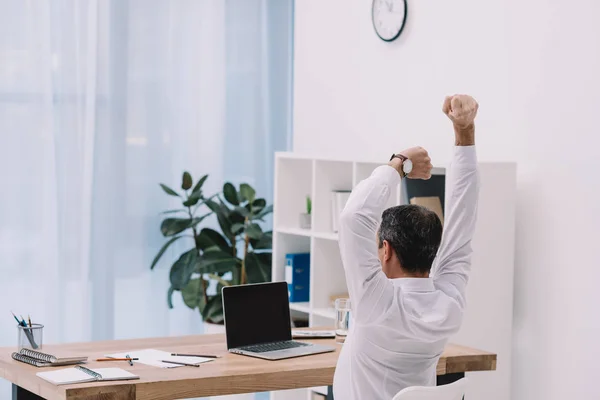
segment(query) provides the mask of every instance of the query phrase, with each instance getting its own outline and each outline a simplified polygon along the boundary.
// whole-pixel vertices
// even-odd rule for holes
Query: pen
[[[163,360],[160,362],[171,364],[179,365],[184,366],[197,367],[201,366],[198,364],[194,364],[179,362]]]
[[[11,311],[11,313],[16,321],[17,321],[20,326],[24,326],[22,322],[23,321],[20,321],[16,315]]]
[[[33,336],[31,327],[28,329],[24,329],[24,332],[33,349],[38,349],[39,346],[36,343]],[[16,321],[18,322],[19,326],[26,328],[27,328],[27,324],[24,320],[19,320],[17,316],[11,311],[11,313]]]
[[[99,359],[94,360],[99,362],[106,361],[132,361],[130,360],[136,361],[140,359],[138,358],[99,358]]]
[[[220,358],[220,356],[214,355],[202,355],[192,354],[188,354],[172,353],[171,356],[188,357],[193,357],[212,358]]]
[[[126,356],[127,360],[128,359],[130,366],[133,366],[134,365],[132,361],[132,359],[129,355],[128,353]]]

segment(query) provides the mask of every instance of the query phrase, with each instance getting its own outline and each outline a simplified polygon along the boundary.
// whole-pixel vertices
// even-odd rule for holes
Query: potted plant
[[[311,222],[312,202],[310,196],[306,196],[306,213],[301,213],[300,216],[300,227],[303,229],[311,229]]]
[[[172,265],[170,271],[170,286],[167,297],[169,308],[172,308],[172,296],[175,291],[180,291],[185,304],[192,309],[198,309],[204,321],[216,324],[223,324],[223,314],[221,290],[224,286],[266,282],[271,281],[272,231],[264,232],[261,226],[265,217],[274,211],[272,205],[267,205],[264,198],[257,198],[254,188],[247,184],[241,184],[237,190],[230,182],[225,183],[221,192],[205,197],[202,188],[208,176],[203,176],[194,187],[192,177],[188,172],[184,172],[181,187],[182,191],[178,192],[163,184],[159,184],[166,194],[180,198],[183,207],[163,213],[177,216],[165,218],[160,225],[161,232],[168,240],[158,252],[151,265],[152,270],[170,245],[183,238],[193,239],[193,247],[182,254]],[[215,215],[221,232],[206,227],[201,229],[201,223],[211,215]]]

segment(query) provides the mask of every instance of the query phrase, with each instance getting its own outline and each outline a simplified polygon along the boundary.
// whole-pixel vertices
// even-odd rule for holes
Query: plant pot
[[[305,229],[311,229],[311,214],[310,214],[303,213],[299,215],[299,218],[300,228]]]

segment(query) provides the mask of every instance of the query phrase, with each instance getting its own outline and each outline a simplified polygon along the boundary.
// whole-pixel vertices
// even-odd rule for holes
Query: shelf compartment
[[[311,257],[311,304],[314,309],[326,309],[331,307],[331,296],[348,292],[346,282],[345,275],[340,255],[338,242],[326,239],[317,238],[313,238]]]
[[[274,226],[290,229],[300,229],[300,215],[306,212],[306,196],[312,196],[313,178],[313,161],[305,159],[287,158],[282,156],[278,156],[275,161],[276,165],[275,170],[275,191],[274,202],[277,206],[274,209]]]
[[[275,232],[273,239],[273,254],[272,277],[272,281],[285,281],[285,277],[286,255],[290,253],[310,253],[310,238],[305,236],[298,235],[279,232]]]
[[[352,178],[353,172],[352,162],[330,161],[316,160],[314,167],[314,174],[313,215],[312,224],[313,230],[318,232],[333,233],[332,220],[332,197],[331,195],[333,191],[350,191],[352,188]]]

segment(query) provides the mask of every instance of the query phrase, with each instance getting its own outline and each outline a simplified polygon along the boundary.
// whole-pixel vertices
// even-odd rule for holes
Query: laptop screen
[[[228,349],[249,345],[280,341],[291,340],[291,329],[289,303],[287,283],[283,282],[224,287],[223,292],[223,301]]]

